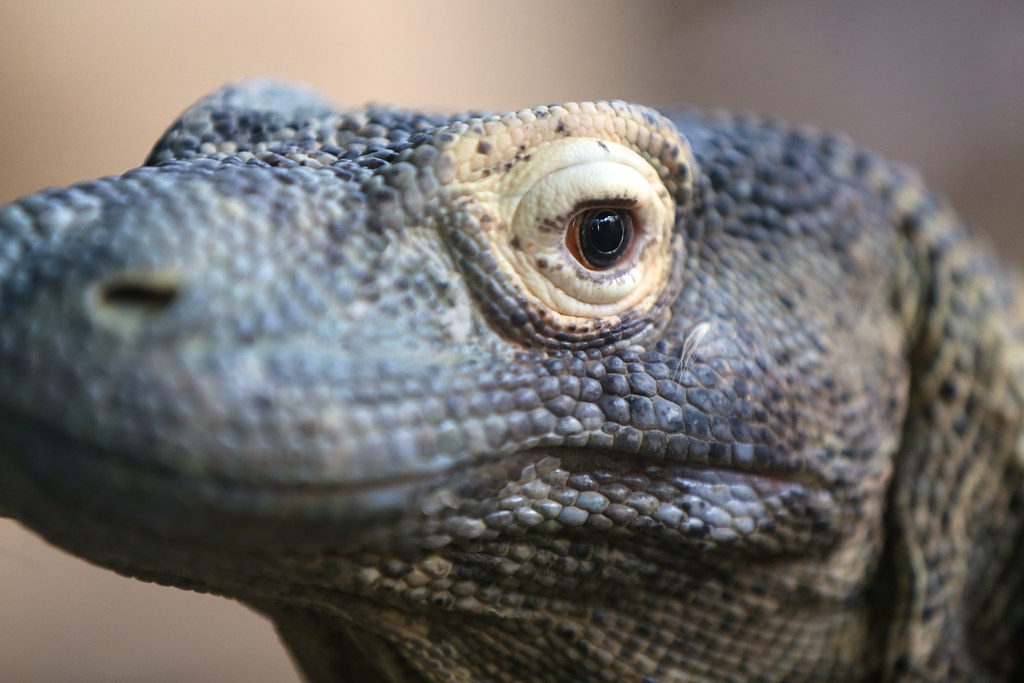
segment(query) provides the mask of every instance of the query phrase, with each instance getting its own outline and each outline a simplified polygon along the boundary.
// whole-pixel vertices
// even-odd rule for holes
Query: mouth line
[[[560,470],[565,478],[577,475],[644,488],[637,480],[674,487],[678,492],[739,485],[762,501],[787,495],[814,496],[826,491],[816,473],[792,458],[788,467],[762,468],[729,466],[618,451],[549,446],[451,460],[437,469],[372,480],[325,482],[252,482],[212,473],[187,473],[92,443],[74,441],[65,433],[34,420],[20,420],[0,409],[0,510],[36,529],[57,544],[91,553],[85,533],[77,539],[79,525],[90,531],[98,526],[139,539],[162,539],[180,549],[259,553],[319,553],[326,549],[339,552],[386,538],[391,527],[408,529],[424,517],[430,504],[445,507],[448,496],[471,503],[478,496],[486,499],[510,484],[517,485],[545,471]]]
[[[50,468],[33,467],[42,459],[34,456],[27,469],[34,470],[68,467],[104,468],[119,474],[155,480],[178,481],[215,492],[216,497],[228,495],[276,496],[301,499],[305,498],[369,494],[378,491],[428,484],[454,472],[515,461],[526,462],[539,461],[545,457],[554,458],[576,471],[604,469],[614,471],[674,470],[717,473],[738,478],[748,478],[809,489],[820,488],[826,484],[818,474],[805,465],[805,459],[774,458],[768,466],[757,463],[710,463],[703,459],[663,455],[644,455],[606,448],[588,448],[560,446],[532,446],[524,449],[475,455],[464,454],[445,457],[443,466],[428,466],[419,471],[402,473],[391,476],[322,482],[297,481],[260,483],[230,476],[216,471],[186,472],[164,463],[147,461],[126,451],[106,448],[89,441],[75,440],[62,429],[50,426],[37,419],[20,417],[0,407],[0,458],[4,458],[4,440],[14,444],[14,451],[31,449],[44,452],[53,463]],[[26,458],[8,454],[7,460],[26,460]],[[736,444],[717,442],[729,447]],[[5,507],[0,500],[0,512]]]

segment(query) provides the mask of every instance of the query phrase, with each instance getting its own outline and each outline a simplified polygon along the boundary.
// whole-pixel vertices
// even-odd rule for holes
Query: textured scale
[[[752,116],[683,112],[670,116],[626,103],[586,103],[450,117],[377,107],[342,113],[296,88],[258,82],[224,88],[195,105],[160,139],[144,166],[125,175],[37,193],[0,210],[0,510],[81,557],[139,578],[224,594],[267,614],[309,681],[687,681],[1014,680],[1024,674],[1018,643],[1024,634],[1024,311],[1014,279],[914,175],[839,137]],[[563,237],[574,211],[609,205],[634,212],[636,244],[604,271],[574,262]]]

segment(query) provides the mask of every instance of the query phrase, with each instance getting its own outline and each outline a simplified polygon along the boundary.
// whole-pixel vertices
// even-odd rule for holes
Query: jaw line
[[[191,546],[217,546],[255,552],[311,550],[349,546],[403,520],[411,523],[430,506],[444,505],[445,494],[466,501],[495,493],[505,484],[521,481],[525,467],[553,458],[558,466],[575,471],[647,472],[692,479],[712,473],[727,480],[756,483],[765,492],[782,488],[821,489],[824,484],[814,472],[798,465],[765,469],[721,466],[606,450],[553,447],[535,447],[509,452],[452,458],[436,469],[389,477],[321,483],[235,480],[217,474],[178,472],[165,465],[77,440],[46,424],[0,409],[0,475],[9,480],[6,487],[0,481],[0,514],[23,519],[49,537],[57,532],[35,518],[58,518],[71,529],[85,520]]]

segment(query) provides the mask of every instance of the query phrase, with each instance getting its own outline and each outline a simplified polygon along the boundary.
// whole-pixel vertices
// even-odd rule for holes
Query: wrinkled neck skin
[[[815,588],[795,598],[774,577],[777,561],[752,569],[747,562],[722,562],[720,566],[667,569],[658,563],[623,557],[623,571],[615,577],[614,565],[602,565],[603,580],[580,580],[578,573],[562,577],[562,585],[576,584],[570,595],[552,588],[547,595],[522,598],[496,581],[491,588],[504,590],[503,601],[518,602],[518,606],[460,604],[456,593],[478,592],[450,575],[425,584],[422,597],[407,597],[416,589],[402,588],[401,583],[420,585],[422,573],[414,571],[390,581],[399,594],[390,600],[378,585],[371,595],[349,596],[307,594],[308,605],[256,603],[273,621],[308,680],[466,681],[581,680],[604,675],[623,680],[690,680],[698,673],[714,679],[714,669],[703,662],[720,659],[755,675],[775,676],[772,660],[755,658],[771,655],[774,648],[798,643],[807,654],[799,670],[858,681],[878,672],[882,664],[879,633],[872,631],[872,609],[862,585],[848,586],[849,595],[823,595]],[[787,577],[811,587],[819,576],[838,569],[810,561]],[[748,598],[751,585],[763,588],[763,604]],[[729,602],[735,623],[719,614],[721,601]],[[623,579],[626,568],[634,570],[640,565],[636,580]],[[708,632],[721,633],[717,644],[706,642]],[[580,561],[571,556],[559,556],[564,565]],[[393,562],[394,574],[400,574],[401,561]]]

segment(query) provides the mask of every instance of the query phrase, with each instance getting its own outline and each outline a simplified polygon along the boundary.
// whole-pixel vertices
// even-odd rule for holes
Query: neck
[[[754,667],[750,676],[777,677],[787,671],[863,677],[877,669],[878,661],[865,653],[870,615],[866,599],[836,601],[803,595],[797,603],[774,593],[770,584],[738,568],[717,576],[662,576],[664,591],[634,591],[628,581],[605,587],[605,600],[596,601],[590,592],[575,601],[546,595],[517,598],[507,594],[493,604],[482,605],[473,598],[461,598],[462,587],[454,581],[445,601],[439,592],[413,606],[396,600],[353,598],[335,604],[317,600],[314,606],[277,605],[259,608],[271,617],[305,677],[314,683],[344,680],[437,681],[597,680],[610,675],[613,679],[637,679],[648,675],[660,681],[695,675],[694,663],[742,661]],[[764,592],[745,590],[739,583],[757,582]],[[832,652],[827,661],[819,661],[821,652]],[[708,669],[702,675],[715,679],[715,671]]]

